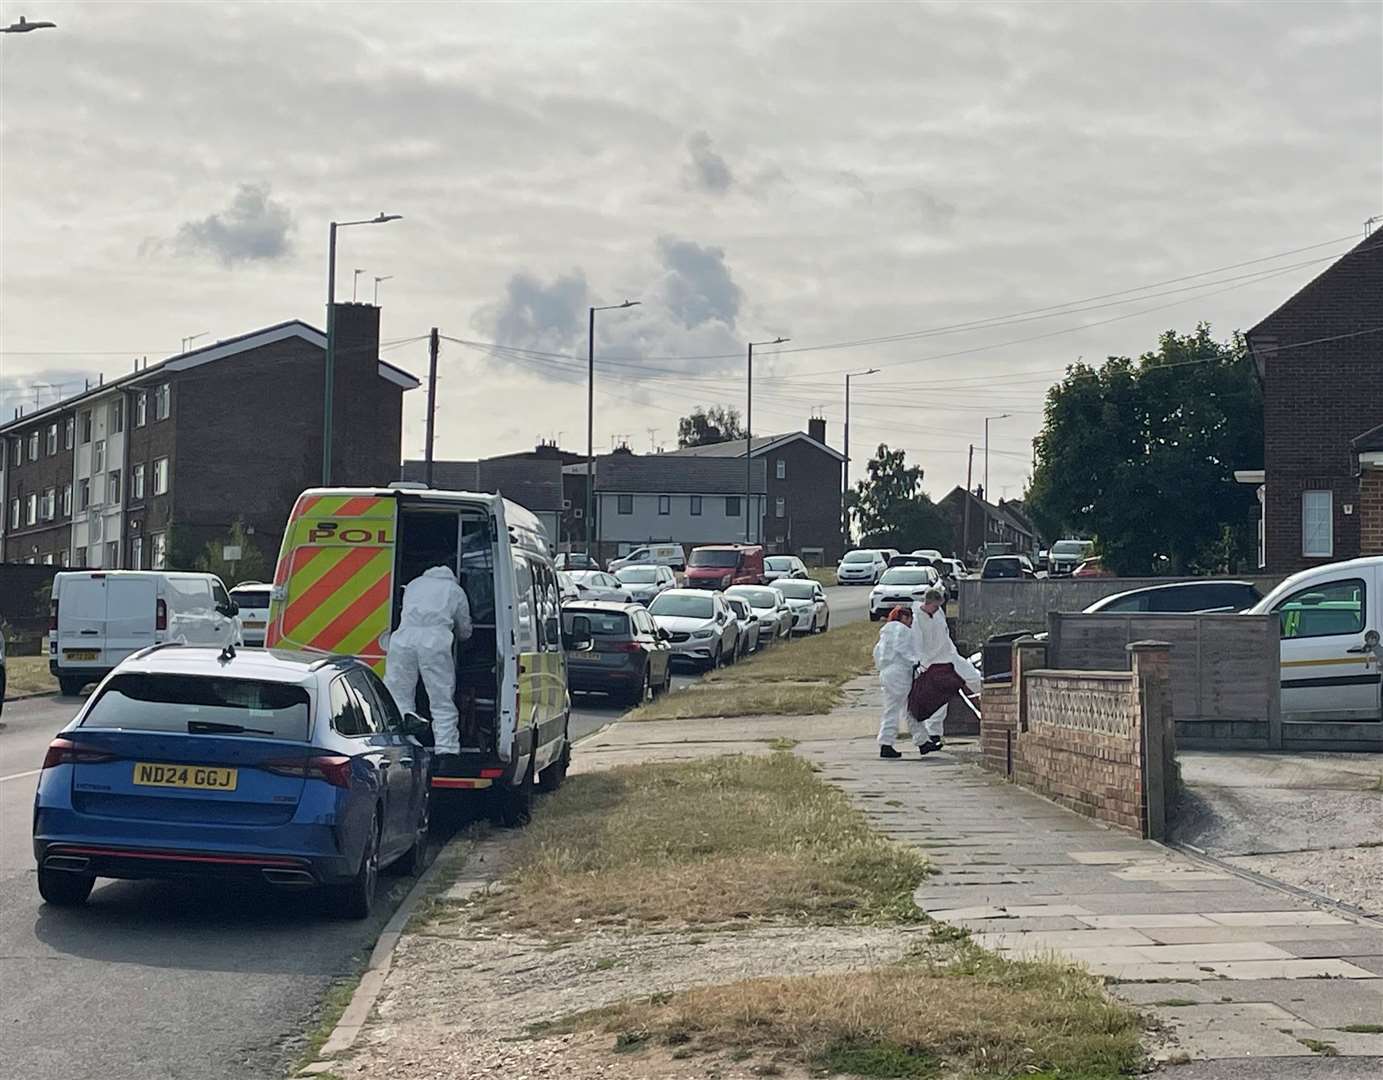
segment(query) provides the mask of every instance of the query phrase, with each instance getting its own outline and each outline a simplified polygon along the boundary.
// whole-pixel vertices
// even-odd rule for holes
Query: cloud
[[[291,212],[287,206],[270,198],[270,186],[266,184],[240,184],[229,206],[198,221],[185,222],[179,227],[173,242],[174,251],[180,255],[210,254],[227,268],[241,262],[279,260],[291,254],[290,236],[294,228]]]
[[[524,271],[514,274],[509,280],[504,301],[491,307],[481,323],[487,322],[496,343],[527,349],[549,352],[568,353],[572,351],[584,325],[583,317],[590,304],[588,285],[584,273],[579,269],[545,284],[531,273]]]
[[[734,183],[733,173],[724,158],[712,148],[710,136],[703,131],[694,133],[687,141],[689,160],[686,167],[687,180],[690,187],[708,194],[719,195],[725,194]]]
[[[665,272],[661,286],[663,298],[670,312],[688,329],[715,320],[733,329],[739,312],[743,293],[733,280],[726,264],[724,250],[717,247],[705,247],[690,241],[664,236],[657,240],[657,251]]]
[[[94,385],[100,376],[98,370],[82,367],[51,367],[26,373],[14,374],[7,372],[0,375],[0,423],[12,421],[16,408],[22,407],[27,415],[83,391],[87,383]]]

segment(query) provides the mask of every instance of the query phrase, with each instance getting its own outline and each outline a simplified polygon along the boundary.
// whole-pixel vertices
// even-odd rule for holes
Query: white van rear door
[[[107,577],[103,574],[83,575],[76,574],[59,578],[58,604],[57,660],[60,666],[88,666],[102,661],[106,642]]]
[[[1284,720],[1377,722],[1380,718],[1380,680],[1378,658],[1363,646],[1367,630],[1377,628],[1379,578],[1376,568],[1356,566],[1321,575],[1291,592],[1275,605],[1281,636],[1281,711]]]
[[[507,762],[512,760],[518,713],[518,693],[519,689],[517,651],[515,639],[516,620],[513,557],[502,500],[497,500],[492,508],[495,543],[493,554],[495,629],[497,661],[497,682],[496,707],[498,734],[498,754],[501,760]]]
[[[106,579],[106,599],[105,642],[107,662],[113,665],[139,650],[154,644],[157,600],[157,581],[150,577],[129,577],[117,575]]]

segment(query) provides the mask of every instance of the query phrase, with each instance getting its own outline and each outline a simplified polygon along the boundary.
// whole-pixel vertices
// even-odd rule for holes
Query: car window
[[[346,678],[349,685],[355,692],[363,713],[366,730],[371,733],[386,731],[388,726],[382,704],[378,700],[374,687],[363,669],[354,669],[347,673]]]
[[[190,734],[226,734],[305,741],[308,736],[310,721],[310,698],[306,688],[296,685],[243,679],[189,675],[132,673],[112,676],[81,722],[83,727]]]
[[[373,671],[366,669],[361,669],[363,676],[372,688],[382,710],[382,718],[387,729],[396,730],[402,726],[402,717],[399,709],[387,687],[382,680]]]
[[[650,613],[656,616],[675,616],[706,619],[713,616],[715,609],[711,596],[676,595],[665,592],[652,601],[648,609]]]
[[[628,639],[631,635],[629,616],[621,612],[613,612],[569,607],[562,615],[564,629],[567,633],[571,633],[574,617],[579,615],[589,619],[592,637]]]
[[[780,582],[775,580],[774,584],[785,597],[802,600],[815,598],[819,587],[812,581],[788,580]]]
[[[231,596],[241,608],[259,609],[268,607],[270,600],[270,589],[264,588],[262,589],[236,589],[231,591]]]
[[[1284,640],[1360,633],[1364,629],[1366,591],[1363,579],[1345,579],[1310,585],[1284,598],[1274,609],[1280,619],[1280,635]]]
[[[1098,612],[1105,613],[1122,613],[1141,612],[1146,610],[1146,595],[1133,595],[1119,598],[1101,606]]]
[[[366,723],[363,711],[356,696],[350,691],[345,676],[339,676],[330,685],[329,698],[331,712],[330,725],[338,734],[349,737],[365,736],[370,733]]]

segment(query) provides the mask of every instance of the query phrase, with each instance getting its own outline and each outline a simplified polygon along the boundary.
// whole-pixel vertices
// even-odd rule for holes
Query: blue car
[[[80,712],[47,749],[36,795],[33,832],[39,891],[50,905],[78,905],[86,901],[97,877],[251,880],[284,887],[326,888],[341,915],[362,919],[371,912],[379,869],[394,863],[415,874],[423,867],[429,825],[431,752],[416,740],[427,725],[415,716],[402,717],[386,687],[367,665],[351,657],[164,645],[133,655],[104,679]]]

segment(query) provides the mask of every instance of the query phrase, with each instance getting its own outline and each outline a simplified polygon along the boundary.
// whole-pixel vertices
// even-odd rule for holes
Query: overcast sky
[[[1309,247],[1297,254],[1010,323],[840,349],[757,354],[754,429],[799,430],[817,408],[840,445],[844,370],[882,368],[854,385],[851,438],[857,473],[878,441],[906,447],[937,498],[964,479],[967,443],[982,443],[985,414],[1013,413],[992,425],[992,494],[1020,495],[1046,386],[1068,362],[1151,349],[1160,330],[1209,320],[1218,336],[1251,326],[1322,268],[1383,210],[1383,3],[942,4],[88,4],[0,3],[0,21],[54,19],[59,29],[0,37],[0,416],[34,400],[33,385],[129,371],[134,355],[169,356],[187,334],[227,337],[292,317],[323,324],[327,222],[395,211],[404,221],[341,233],[337,294],[349,298],[354,267],[368,296],[378,274],[386,343],[428,332],[550,354],[491,353],[444,344],[438,456],[477,456],[529,448],[542,436],[584,450],[586,306],[639,298],[643,307],[600,315],[596,443],[675,444],[676,419],[697,403],[744,406],[743,343],[788,335],[793,349],[983,322]],[[421,456],[423,392],[406,395],[405,454]],[[425,342],[386,347],[385,358],[425,374]]]

